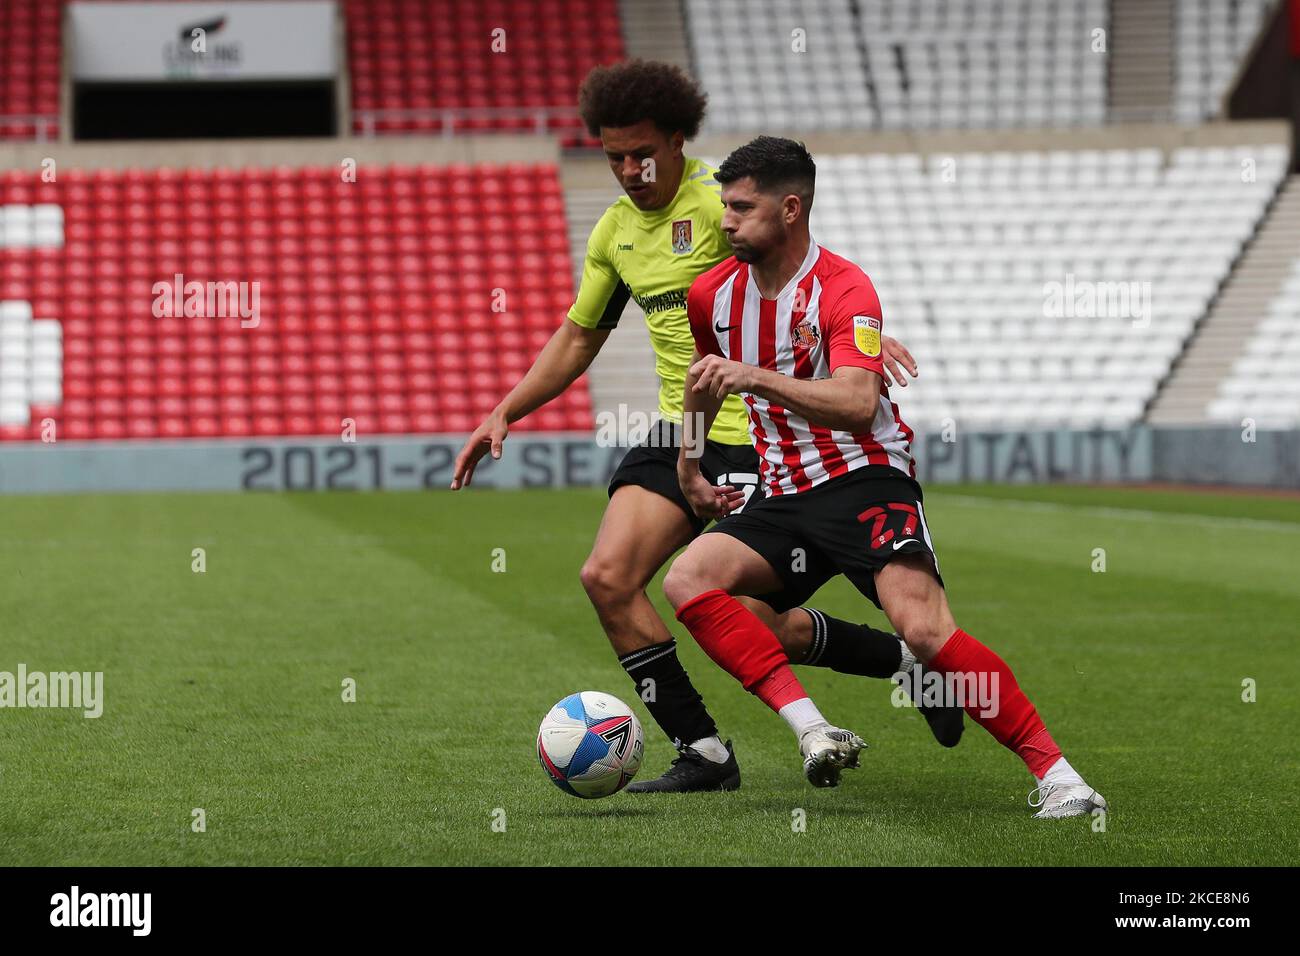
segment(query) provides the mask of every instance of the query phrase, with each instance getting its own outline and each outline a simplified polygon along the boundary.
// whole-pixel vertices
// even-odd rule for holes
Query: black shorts
[[[899,554],[920,553],[928,556],[936,577],[942,583],[923,509],[921,487],[914,479],[886,465],[872,465],[836,477],[801,493],[757,498],[742,514],[729,515],[708,531],[731,535],[762,555],[785,584],[781,592],[754,595],[781,612],[806,603],[823,584],[842,573],[879,608],[874,574]]]
[[[640,486],[664,496],[679,506],[690,521],[694,534],[698,535],[708,522],[696,515],[680,489],[677,474],[677,464],[680,446],[680,427],[660,419],[643,443],[629,450],[612,476],[608,490],[610,497],[622,485]],[[728,484],[745,491],[746,504],[759,489],[759,463],[757,454],[750,444],[728,445],[706,440],[706,446],[700,460],[700,471],[713,485]]]

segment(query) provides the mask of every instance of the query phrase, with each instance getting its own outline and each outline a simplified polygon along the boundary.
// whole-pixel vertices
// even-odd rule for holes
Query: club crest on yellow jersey
[[[693,249],[692,232],[692,220],[688,219],[672,221],[671,243],[673,253],[679,255],[690,253]]]

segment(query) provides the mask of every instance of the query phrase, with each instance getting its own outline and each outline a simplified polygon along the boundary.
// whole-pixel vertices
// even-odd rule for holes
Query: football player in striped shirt
[[[698,277],[688,293],[688,315],[697,353],[686,379],[679,483],[697,515],[723,519],[695,540],[671,566],[663,587],[678,616],[708,655],[789,722],[799,741],[807,777],[816,786],[835,786],[843,769],[857,766],[861,737],[828,723],[793,674],[779,639],[736,595],[758,597],[779,612],[801,604],[839,573],[882,610],[924,666],[944,675],[947,697],[1022,759],[1038,784],[1029,798],[1039,817],[1070,817],[1105,808],[1105,802],[1068,763],[1004,660],[957,625],[948,604],[914,469],[911,433],[885,383],[881,358],[882,310],[871,282],[858,266],[818,245],[809,234],[809,215],[814,196],[815,165],[804,145],[788,139],[760,137],[733,152],[716,171],[725,207],[722,224],[735,255]],[[740,490],[709,481],[692,455],[726,397],[739,396],[746,406],[765,493],[739,512]],[[798,553],[809,555],[806,567],[791,560]]]
[[[610,168],[625,194],[609,207],[590,234],[577,301],[527,373],[469,438],[455,462],[452,489],[470,485],[475,465],[486,452],[498,459],[510,425],[556,397],[586,370],[618,322],[628,300],[635,299],[645,311],[660,384],[659,411],[662,420],[643,445],[630,449],[611,478],[608,505],[580,578],[606,634],[641,699],[680,754],[664,776],[631,784],[629,792],[729,790],[739,787],[739,768],[729,741],[723,739],[678,658],[674,639],[644,591],[666,561],[706,527],[681,494],[676,474],[684,382],[694,347],[685,309],[686,292],[694,279],[731,254],[721,228],[722,206],[712,167],[683,153],[683,144],[699,131],[707,100],[694,81],[671,64],[631,60],[592,70],[579,92],[579,109],[590,132],[600,137]],[[896,635],[832,618],[812,608],[789,607],[779,615],[757,602],[750,603],[788,648],[789,660],[882,679],[908,670],[914,658]],[[700,467],[705,479],[753,489],[758,479],[758,461],[749,442],[744,405],[734,398],[721,402],[704,444]],[[958,708],[922,708],[933,733],[944,746],[956,745],[963,727]],[[905,349],[886,339],[884,352],[916,369]],[[902,375],[892,359],[886,364],[901,385]]]

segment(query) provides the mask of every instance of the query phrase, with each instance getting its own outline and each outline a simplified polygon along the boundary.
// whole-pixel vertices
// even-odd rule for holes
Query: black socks
[[[828,667],[838,672],[869,677],[888,678],[900,671],[903,657],[903,644],[895,634],[832,618],[813,608],[803,607],[812,620],[814,633],[813,640],[805,657],[800,663],[811,666]]]
[[[678,658],[675,639],[640,649],[620,657],[619,661],[632,679],[637,693],[663,731],[676,746],[685,746],[703,738],[715,736],[718,730]]]

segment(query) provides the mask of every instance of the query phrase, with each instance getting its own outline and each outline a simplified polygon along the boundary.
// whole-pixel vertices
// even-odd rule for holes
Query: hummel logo
[[[731,325],[723,326],[715,323],[714,327],[716,332],[721,333],[727,331],[741,327],[735,324]]]
[[[911,542],[915,542],[919,543],[919,539],[909,538],[898,541],[893,544],[893,550],[897,551],[901,546]]]
[[[618,243],[618,251],[633,251],[633,243]]]

